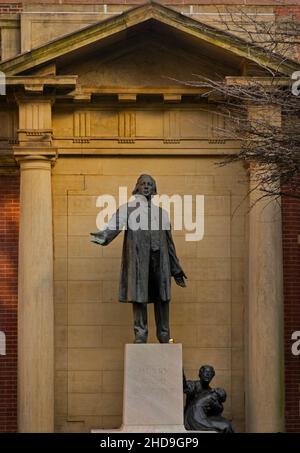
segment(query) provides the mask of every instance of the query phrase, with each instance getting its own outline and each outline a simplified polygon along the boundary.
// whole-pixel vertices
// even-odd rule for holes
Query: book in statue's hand
[[[105,243],[105,239],[103,237],[99,236],[100,231],[95,233],[90,233],[91,237],[92,235],[91,242],[93,242],[97,244],[103,245]]]

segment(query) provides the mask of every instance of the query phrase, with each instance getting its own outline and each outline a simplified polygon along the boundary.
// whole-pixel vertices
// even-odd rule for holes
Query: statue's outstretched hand
[[[91,242],[93,242],[97,244],[103,245],[105,243],[105,239],[103,237],[99,236],[99,232],[94,232],[96,233],[90,233],[91,237],[92,235]]]
[[[186,284],[184,278],[188,279],[187,278],[187,277],[183,271],[178,274],[174,275],[174,277],[176,284],[182,287],[186,287]]]

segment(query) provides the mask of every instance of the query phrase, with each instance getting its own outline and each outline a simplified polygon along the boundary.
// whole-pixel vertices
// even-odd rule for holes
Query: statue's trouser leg
[[[154,310],[156,326],[156,334],[158,339],[160,343],[168,343],[170,338],[169,327],[169,301],[160,301],[160,283],[161,279],[160,258],[160,251],[159,250],[155,251],[151,251],[150,257],[149,276],[149,289],[148,289],[150,301],[154,301]]]
[[[156,325],[156,331],[157,337],[160,343],[168,343],[169,339],[170,339],[169,324],[169,302],[163,301],[156,301],[154,304],[154,309]]]
[[[136,302],[132,304],[133,308],[134,324],[135,342],[138,343],[146,343],[147,341],[148,332],[147,319],[147,304],[145,303],[136,303]]]

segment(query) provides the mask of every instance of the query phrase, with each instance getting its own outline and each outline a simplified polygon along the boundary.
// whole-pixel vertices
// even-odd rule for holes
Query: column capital
[[[19,105],[24,103],[28,104],[35,103],[43,103],[43,104],[47,103],[51,104],[51,107],[55,102],[55,96],[53,95],[46,95],[40,94],[32,95],[32,93],[29,95],[24,94],[26,93],[20,92],[15,92],[14,94],[14,98],[17,104]]]
[[[45,149],[36,149],[22,147],[22,150],[18,147],[14,147],[13,152],[14,158],[21,168],[26,166],[27,168],[31,167],[32,168],[39,166],[40,169],[44,164],[45,168],[50,162],[51,166],[55,165],[57,158],[57,148]]]
[[[251,160],[245,160],[245,168],[247,171],[250,178],[254,176],[256,171],[259,166],[255,161]]]

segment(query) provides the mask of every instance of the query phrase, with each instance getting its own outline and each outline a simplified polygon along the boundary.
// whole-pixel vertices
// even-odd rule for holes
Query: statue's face
[[[155,188],[154,183],[154,181],[148,176],[144,176],[146,177],[142,177],[138,184],[138,193],[143,195],[147,198],[150,198],[154,193]]]
[[[207,366],[202,368],[201,369],[199,375],[200,379],[204,382],[210,383],[213,378],[215,374],[213,367]]]

